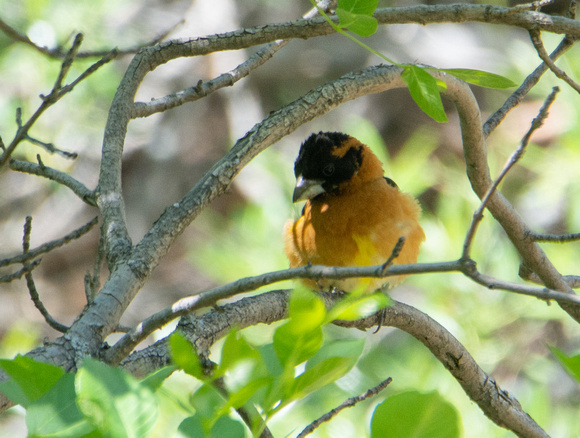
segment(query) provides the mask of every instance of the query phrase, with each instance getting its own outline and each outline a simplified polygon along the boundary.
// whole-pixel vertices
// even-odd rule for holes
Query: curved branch
[[[498,425],[512,431],[520,437],[549,437],[545,432],[522,408],[519,402],[506,391],[502,390],[494,380],[481,369],[475,360],[460,342],[442,326],[426,314],[406,304],[395,301],[393,305],[386,308],[384,313],[385,317],[381,322],[378,316],[374,315],[363,320],[334,322],[338,325],[345,327],[353,327],[364,329],[375,327],[379,323],[388,326],[395,327],[408,333],[423,343],[454,377],[462,387],[467,395],[478,405],[485,415]]]
[[[424,344],[445,367],[461,385],[466,393],[482,410],[490,419],[500,426],[507,428],[522,437],[547,437],[547,435],[521,407],[518,401],[500,388],[495,381],[482,370],[462,344],[447,330],[427,315],[408,305],[395,301],[392,305],[385,309],[384,317],[380,323],[384,326],[396,327],[410,334]],[[233,326],[243,328],[261,323],[269,324],[286,317],[289,291],[273,291],[253,297],[245,298],[211,311],[198,317],[184,317],[179,325],[179,330],[195,345],[198,352],[203,355],[208,355],[209,349],[217,340],[226,335]],[[129,356],[121,365],[128,371],[139,377],[168,364],[169,358],[167,337],[150,346]],[[335,324],[345,327],[355,327],[363,330],[377,326],[381,317],[376,314],[367,318],[356,321],[335,321]],[[338,299],[337,294],[327,293],[321,295],[329,307],[335,304]]]
[[[40,176],[56,182],[67,187],[75,193],[78,197],[89,205],[96,206],[94,192],[88,189],[84,184],[67,174],[58,170],[42,165],[26,161],[11,159],[9,162],[10,169],[16,171]]]

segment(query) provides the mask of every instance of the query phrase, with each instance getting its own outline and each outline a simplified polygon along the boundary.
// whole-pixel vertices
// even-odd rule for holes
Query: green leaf
[[[183,436],[193,438],[198,438],[206,436],[202,423],[201,419],[199,415],[194,415],[184,419],[180,424],[178,428],[178,432]]]
[[[223,409],[226,404],[226,401],[213,385],[208,384],[204,384],[190,397],[190,401],[196,412],[196,416],[199,416],[202,425],[204,430],[209,431],[222,414]]]
[[[318,328],[324,323],[326,315],[326,308],[322,300],[315,293],[303,288],[297,288],[291,295],[289,306],[289,323],[294,326],[293,329],[296,333],[306,333]]]
[[[252,362],[255,366],[261,360],[259,352],[250,345],[243,337],[239,330],[232,330],[227,336],[223,345],[221,353],[221,362],[216,372],[215,376],[222,376],[227,371],[232,369],[241,363],[247,364]]]
[[[378,0],[338,0],[337,7],[355,14],[360,15],[368,15],[372,16],[377,8],[378,4]]]
[[[232,418],[228,416],[224,416],[217,420],[210,432],[210,437],[213,438],[246,438],[246,429],[244,425],[239,421],[237,421]]]
[[[423,111],[437,122],[447,122],[448,120],[444,111],[439,90],[438,84],[434,77],[421,68],[415,65],[406,65],[401,77],[408,86],[411,96]]]
[[[328,320],[332,321],[338,319],[352,321],[369,316],[384,308],[391,303],[391,299],[382,292],[378,292],[373,294],[360,297],[353,301],[349,300],[349,297],[337,303],[328,313]]]
[[[296,399],[302,398],[309,394],[326,385],[334,382],[350,371],[356,364],[364,348],[365,339],[350,340],[336,341],[325,345],[306,364],[305,372],[295,378],[287,393],[283,403],[287,403]]]
[[[374,34],[378,27],[378,22],[373,16],[378,4],[378,0],[339,0],[336,12],[339,18],[340,27],[346,28],[352,32],[360,36],[367,37]]]
[[[3,393],[13,401],[25,407],[30,403],[38,399],[48,392],[57,381],[64,375],[64,371],[60,368],[56,366],[36,361],[24,356],[18,355],[12,360],[4,359],[0,360],[0,366],[12,380],[8,382],[4,382],[0,387]]]
[[[271,387],[273,380],[271,377],[263,377],[265,378],[254,379],[236,391],[234,392],[230,392],[227,403],[221,408],[220,413],[222,415],[227,413],[231,407],[236,408],[242,407],[244,405],[262,388]]]
[[[307,362],[306,367],[307,370],[327,359],[340,357],[341,358],[348,358],[352,363],[351,368],[354,366],[360,357],[363,351],[365,343],[365,338],[357,339],[339,340],[325,344],[317,353],[314,357]]]
[[[371,438],[395,438],[403,437],[426,438],[456,438],[460,436],[459,419],[456,409],[436,392],[424,394],[414,391],[410,391],[390,397],[376,407],[371,420]]]
[[[283,403],[287,403],[294,400],[301,399],[326,385],[334,382],[344,375],[353,367],[353,361],[348,357],[331,357],[320,362],[308,369],[294,380],[294,384],[291,391],[287,396]]]
[[[193,345],[179,332],[174,332],[169,339],[171,357],[174,364],[188,374],[198,379],[203,380],[206,378],[198,355]]]
[[[378,22],[373,16],[357,15],[343,9],[337,8],[336,12],[339,17],[340,22],[340,26],[362,37],[367,37],[376,33],[378,26]]]
[[[469,83],[483,87],[499,89],[503,89],[517,86],[516,83],[505,77],[492,73],[479,70],[463,69],[436,69],[439,71],[445,72]]]
[[[274,348],[278,358],[285,368],[289,367],[293,367],[311,358],[320,348],[323,342],[323,335],[321,327],[317,327],[309,332],[305,332],[301,330],[296,330],[297,326],[290,323],[286,323],[278,328],[274,335]]]
[[[75,384],[76,384],[77,402],[80,410],[99,431],[106,437],[122,438],[127,437],[145,437],[149,435],[156,423],[158,412],[157,398],[151,388],[139,382],[132,376],[121,369],[110,367],[96,360],[86,358],[81,369],[77,372]]]
[[[176,370],[176,367],[172,365],[166,366],[150,374],[141,380],[142,384],[146,385],[152,389],[153,391],[157,391],[162,385],[168,377],[170,377],[172,373]]]
[[[557,348],[553,347],[549,347],[551,351],[556,357],[565,370],[573,377],[580,382],[580,355],[572,356],[572,357],[567,355]]]
[[[75,438],[81,436],[85,436],[95,429],[86,419],[78,408],[76,403],[75,382],[75,374],[65,374],[48,392],[39,399],[31,404],[27,409],[26,420],[29,436],[57,436],[60,438]]]

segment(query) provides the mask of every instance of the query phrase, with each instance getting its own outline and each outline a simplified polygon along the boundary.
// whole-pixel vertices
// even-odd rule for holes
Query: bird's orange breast
[[[416,263],[421,242],[426,238],[419,224],[420,208],[414,198],[389,185],[382,177],[368,181],[360,180],[355,185],[351,180],[349,190],[344,191],[338,196],[327,195],[307,202],[302,215],[296,222],[290,221],[285,226],[285,250],[292,268],[310,263],[331,266],[364,266],[381,264],[387,260],[400,237],[405,237],[405,243],[401,252],[395,263],[403,264]],[[385,279],[356,279],[327,281],[316,283],[312,281],[306,282],[311,286],[316,286],[321,289],[337,288],[348,291],[361,286],[370,292],[382,287],[386,283],[393,287],[405,277],[399,276]]]

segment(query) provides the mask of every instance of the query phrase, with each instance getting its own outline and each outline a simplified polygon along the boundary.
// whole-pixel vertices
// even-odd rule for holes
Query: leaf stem
[[[333,28],[337,32],[345,36],[355,43],[389,63],[402,68],[406,68],[405,66],[394,61],[390,59],[376,50],[367,45],[355,37],[345,31],[340,25],[336,25],[328,15],[317,5],[315,0],[310,0],[313,5],[318,9],[319,13]]]

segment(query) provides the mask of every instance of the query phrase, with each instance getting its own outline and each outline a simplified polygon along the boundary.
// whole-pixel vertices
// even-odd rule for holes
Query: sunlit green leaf
[[[339,18],[340,27],[346,28],[352,32],[360,36],[366,37],[374,34],[378,27],[378,22],[372,15],[376,9],[379,0],[339,0],[336,12]]]
[[[85,436],[94,430],[94,426],[89,423],[76,405],[75,380],[75,374],[65,374],[50,390],[39,399],[31,404],[27,409],[26,422],[29,436],[57,436],[60,438],[75,438],[81,436]]]
[[[244,425],[239,421],[237,421],[232,418],[228,416],[223,416],[216,421],[210,432],[210,438],[246,438],[246,429]]]
[[[353,14],[345,10],[337,9],[336,13],[339,17],[340,21],[340,26],[360,36],[367,37],[374,34],[377,30],[378,26],[377,20],[371,16]]]
[[[158,412],[157,398],[150,387],[141,383],[131,375],[119,368],[113,368],[93,359],[86,358],[81,369],[77,373],[75,383],[78,407],[85,416],[106,437],[113,437],[118,438],[127,437],[148,436],[156,424]]]
[[[517,84],[509,79],[500,75],[479,70],[465,69],[437,69],[438,71],[442,71],[450,74],[460,79],[469,83],[483,87],[499,89],[503,89],[517,86]]]
[[[550,349],[555,356],[566,371],[573,377],[580,382],[580,355],[572,356],[567,355],[559,349],[555,347],[550,347]]]
[[[331,357],[320,362],[308,369],[303,373],[296,377],[292,390],[286,402],[296,399],[300,399],[328,384],[333,383],[348,372],[352,368],[353,364],[352,359],[348,357]]]
[[[182,436],[192,438],[197,438],[206,436],[202,423],[201,419],[199,415],[194,415],[184,419],[179,426],[178,429],[179,432]]]
[[[309,360],[306,365],[306,369],[309,369],[327,359],[339,357],[349,359],[351,362],[351,367],[355,365],[363,351],[365,343],[365,338],[357,339],[338,340],[333,342],[327,343],[318,351],[316,355]]]
[[[228,334],[223,345],[221,355],[221,362],[215,375],[220,376],[240,362],[257,362],[261,359],[258,351],[249,344],[238,330],[234,330]]]
[[[204,430],[209,431],[220,417],[224,415],[224,411],[228,412],[225,408],[227,401],[224,397],[213,385],[205,384],[198,389],[190,398],[190,402],[196,411],[196,417],[199,417]]]
[[[322,300],[314,293],[304,288],[297,288],[291,295],[289,306],[289,322],[292,326],[293,331],[297,334],[301,332],[305,333],[320,327],[324,322],[326,315],[326,308]]]
[[[337,7],[355,14],[362,15],[372,15],[377,8],[378,4],[378,0],[338,0]]]
[[[426,438],[456,438],[460,436],[459,419],[456,409],[436,392],[425,394],[414,391],[410,391],[390,397],[376,407],[371,420],[371,438],[398,438],[403,437]]]
[[[445,114],[437,82],[434,77],[418,66],[412,65],[407,65],[401,76],[404,81],[408,86],[411,96],[417,104],[425,113],[438,122],[447,122],[448,120]]]
[[[0,360],[0,366],[10,377],[12,383],[5,382],[0,387],[5,394],[15,402],[25,406],[29,403],[38,399],[42,396],[63,376],[64,372],[62,369],[56,366],[36,361],[30,358],[19,355],[12,360],[4,359]]]
[[[323,337],[322,330],[320,326],[314,328],[308,332],[304,332],[302,329],[297,330],[297,324],[286,323],[278,328],[274,335],[274,348],[281,363],[286,367],[293,367],[311,358],[320,348],[323,342]]]
[[[351,321],[363,318],[373,314],[387,306],[391,300],[384,294],[380,292],[377,293],[363,296],[353,301],[346,299],[337,303],[329,313],[328,315],[328,319],[333,320],[337,319],[342,320],[349,320]]]
[[[156,391],[160,388],[167,378],[169,378],[174,371],[176,370],[176,366],[166,366],[150,374],[141,381],[141,383],[148,386],[155,391]]]
[[[203,369],[199,357],[192,344],[181,334],[177,332],[174,332],[169,339],[171,357],[174,364],[184,371],[188,374],[202,380],[206,377],[203,372]]]

